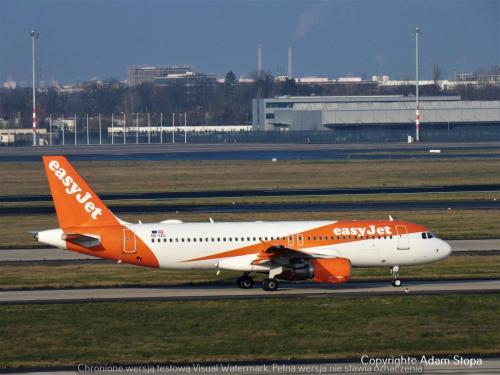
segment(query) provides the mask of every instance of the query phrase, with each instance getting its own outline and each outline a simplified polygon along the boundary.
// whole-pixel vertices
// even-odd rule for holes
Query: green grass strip
[[[405,295],[398,297],[372,297],[368,298],[336,297],[332,298],[280,300],[164,302],[90,303],[63,305],[21,305],[3,306],[0,312],[0,367],[71,365],[81,363],[146,362],[268,359],[309,359],[358,357],[363,354],[388,356],[449,353],[458,354],[472,353],[487,354],[500,353],[500,295],[472,295],[420,296]]]

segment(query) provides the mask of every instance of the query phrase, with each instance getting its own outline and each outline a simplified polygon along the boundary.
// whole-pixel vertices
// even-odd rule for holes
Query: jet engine
[[[327,259],[319,258],[303,263],[294,265],[290,267],[284,267],[283,272],[276,276],[277,279],[292,281],[297,281],[311,279],[317,282],[338,284],[347,282],[350,278],[351,272],[351,264],[349,260],[345,258],[331,258]]]

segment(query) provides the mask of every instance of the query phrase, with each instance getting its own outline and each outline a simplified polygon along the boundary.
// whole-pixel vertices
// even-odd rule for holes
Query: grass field
[[[341,297],[322,299],[178,302],[91,303],[61,305],[19,305],[3,306],[0,312],[0,367],[75,365],[79,363],[175,362],[245,360],[309,359],[359,357],[364,354],[372,356],[390,356],[428,354],[500,354],[500,297],[496,295],[476,295],[418,296],[404,295],[399,297],[375,297],[363,298]]]
[[[496,183],[500,183],[500,161],[496,159],[464,159],[462,160],[425,160],[341,161],[216,161],[169,161],[109,162],[97,161],[75,162],[75,167],[87,180],[97,193],[166,191],[248,189],[360,187],[413,186]],[[15,194],[50,194],[41,162],[20,162],[18,163],[3,163],[0,172],[0,195]]]
[[[224,271],[217,277],[215,270],[199,271],[159,270],[120,264],[80,264],[41,265],[1,265],[0,270],[0,289],[29,288],[92,287],[96,286],[153,285],[178,285],[223,282],[234,282],[241,274],[236,272]],[[401,279],[410,278],[444,278],[448,279],[500,277],[500,255],[492,256],[451,256],[442,261],[426,265],[401,267]],[[353,273],[353,280],[384,280],[389,283],[391,279],[388,268],[354,268]]]

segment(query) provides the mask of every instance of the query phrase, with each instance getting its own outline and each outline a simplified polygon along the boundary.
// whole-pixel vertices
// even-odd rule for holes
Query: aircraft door
[[[297,246],[303,246],[304,244],[303,234],[297,234]]]
[[[396,225],[397,239],[397,249],[400,250],[406,250],[410,249],[409,236],[408,234],[406,225]]]
[[[123,253],[127,254],[131,254],[136,253],[136,237],[134,232],[129,229],[124,228],[123,231]]]

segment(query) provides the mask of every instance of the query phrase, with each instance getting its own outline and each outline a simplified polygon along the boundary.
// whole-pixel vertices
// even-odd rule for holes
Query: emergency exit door
[[[406,250],[410,249],[409,237],[406,225],[398,225],[396,226],[397,236],[397,249],[400,250]]]
[[[123,229],[123,253],[127,254],[131,254],[136,253],[136,238],[135,234],[132,230],[128,229]]]

